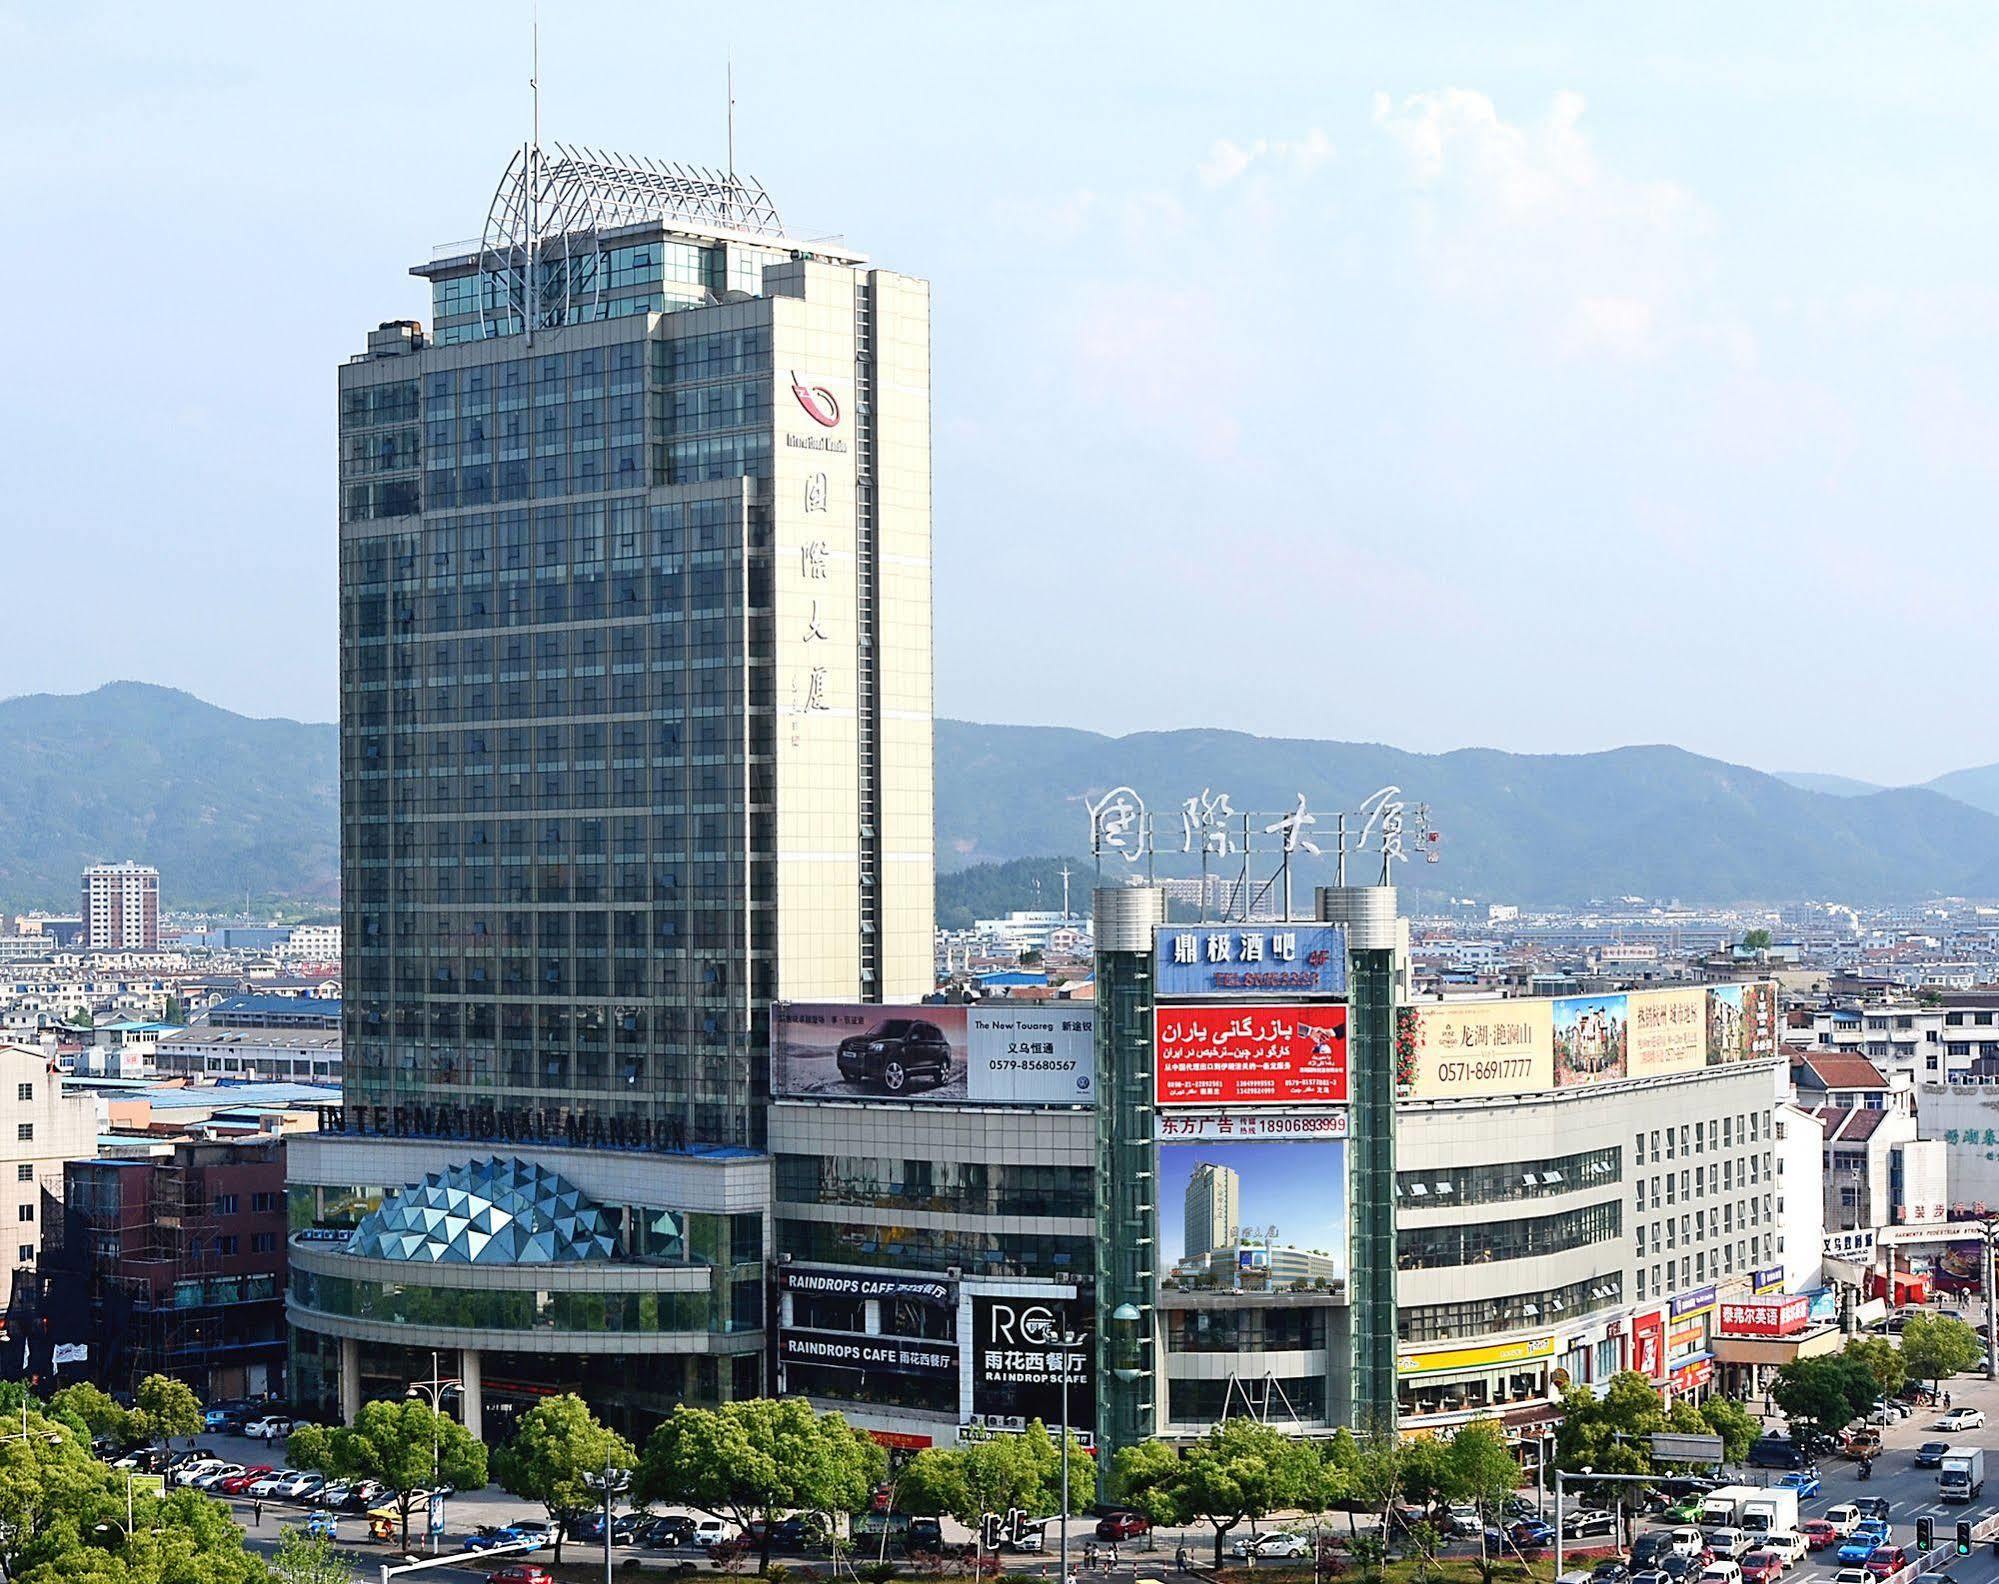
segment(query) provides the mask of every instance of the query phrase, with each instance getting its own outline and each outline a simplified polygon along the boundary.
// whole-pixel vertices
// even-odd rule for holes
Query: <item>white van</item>
[[[696,1515],[694,1521],[694,1526],[690,1539],[690,1543],[703,1549],[736,1539],[738,1531],[736,1525],[722,1518],[706,1515]]]
[[[1705,1567],[1699,1576],[1699,1584],[1742,1584],[1742,1574],[1740,1566],[1735,1561],[1718,1559]]]

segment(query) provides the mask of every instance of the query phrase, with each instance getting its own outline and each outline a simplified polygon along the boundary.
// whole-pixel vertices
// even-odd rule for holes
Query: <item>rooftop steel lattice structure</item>
[[[505,312],[529,330],[571,321],[583,298],[594,304],[602,291],[602,274],[594,267],[602,233],[635,225],[654,224],[758,238],[781,238],[785,232],[775,206],[759,182],[737,174],[565,145],[527,142],[516,151],[494,194],[480,242],[480,269],[501,281]]]
[[[536,1264],[607,1260],[615,1257],[618,1239],[604,1210],[561,1175],[517,1158],[486,1157],[454,1165],[400,1191],[362,1219],[348,1241],[347,1252],[361,1257],[428,1263]]]

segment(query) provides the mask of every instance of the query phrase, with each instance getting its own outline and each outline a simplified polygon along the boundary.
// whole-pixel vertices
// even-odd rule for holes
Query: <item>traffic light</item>
[[[1916,1530],[1918,1552],[1927,1553],[1934,1545],[1934,1520],[1928,1517],[1918,1517],[1916,1521]]]
[[[1956,1526],[1956,1555],[1961,1556],[1969,1556],[1972,1552],[1972,1537],[1973,1523],[1968,1520],[1960,1520]]]

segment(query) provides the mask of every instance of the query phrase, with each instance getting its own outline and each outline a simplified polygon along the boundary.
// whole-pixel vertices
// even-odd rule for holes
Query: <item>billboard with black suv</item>
[[[1094,1007],[1087,1003],[997,1001],[970,1005],[883,1005],[777,1002],[771,1012],[773,1098],[922,1101],[1043,1106],[1094,1105]]]

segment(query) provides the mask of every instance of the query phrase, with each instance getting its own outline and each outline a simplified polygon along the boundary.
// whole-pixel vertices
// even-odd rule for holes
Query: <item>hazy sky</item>
[[[722,161],[724,56],[737,62],[739,167],[761,176],[796,231],[832,232],[935,285],[938,709],[958,716],[1119,730],[1185,725],[1544,752],[1663,740],[1753,764],[1905,780],[1999,757],[1989,654],[1995,472],[1999,12],[1975,6],[1552,6],[598,5],[542,5],[545,135],[694,162]],[[334,370],[378,320],[429,313],[409,267],[439,242],[473,235],[526,117],[527,3],[112,6],[0,3],[0,124],[9,138],[6,378],[0,385],[10,656],[0,691],[76,691],[119,676],[161,680],[250,713],[334,714]]]

